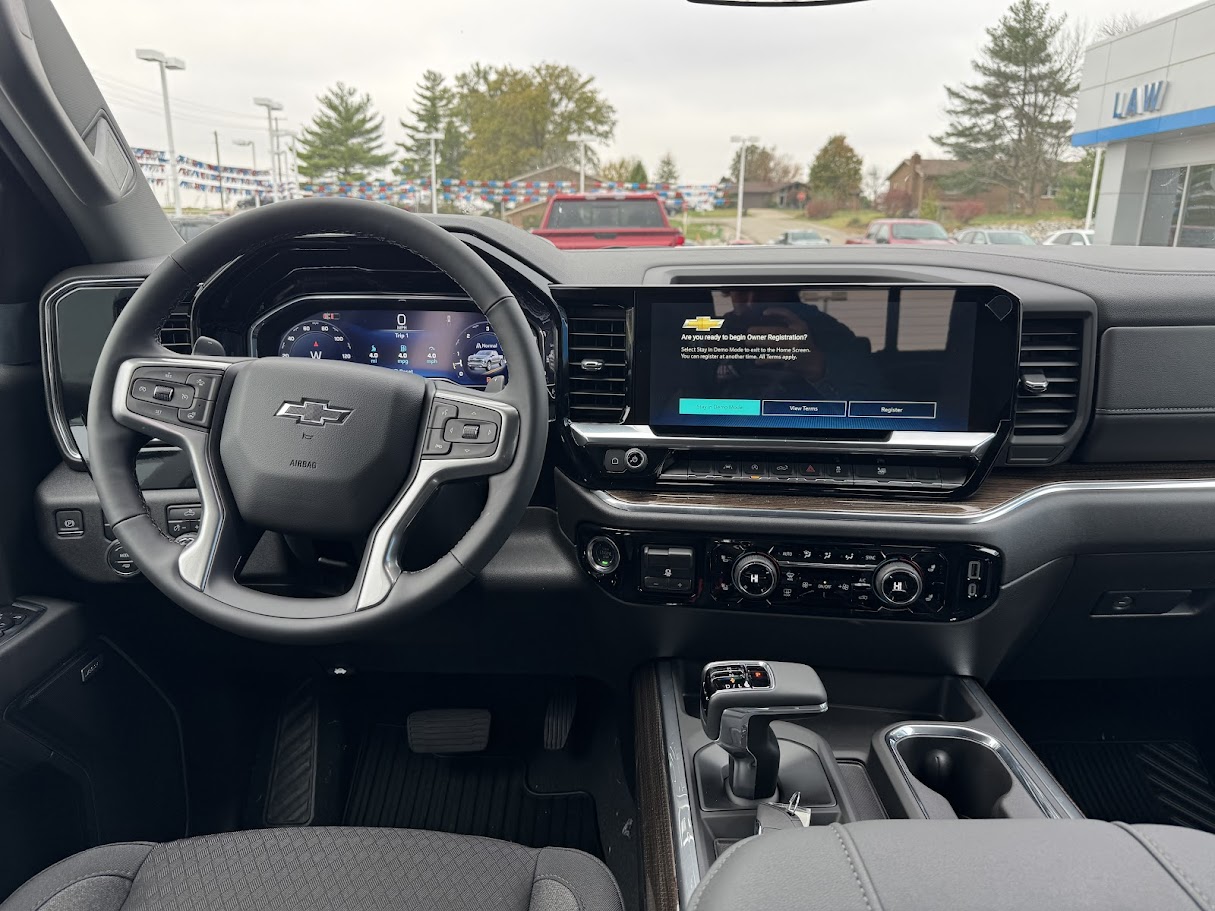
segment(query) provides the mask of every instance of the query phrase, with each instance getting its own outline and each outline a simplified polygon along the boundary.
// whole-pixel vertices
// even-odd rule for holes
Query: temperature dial
[[[774,561],[766,555],[757,553],[748,553],[737,559],[733,565],[732,578],[735,588],[745,597],[755,599],[766,598],[772,593],[777,584],[779,570]]]
[[[906,608],[918,600],[924,587],[920,569],[909,561],[896,559],[888,561],[879,566],[874,575],[873,588],[880,599],[888,606],[898,608]]]

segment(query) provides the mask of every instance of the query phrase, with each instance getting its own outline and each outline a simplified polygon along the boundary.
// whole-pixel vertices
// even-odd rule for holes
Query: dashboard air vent
[[[618,307],[579,307],[568,311],[568,371],[569,417],[571,421],[606,423],[620,423],[623,419],[627,402],[628,360],[627,329],[625,311]]]
[[[191,353],[193,342],[191,335],[191,314],[189,304],[173,311],[161,327],[159,334],[160,343],[165,347],[176,353],[187,355]]]
[[[1020,381],[1017,392],[1014,436],[1019,439],[1064,435],[1076,421],[1083,366],[1083,321],[1079,319],[1027,317],[1023,318],[1021,340]]]

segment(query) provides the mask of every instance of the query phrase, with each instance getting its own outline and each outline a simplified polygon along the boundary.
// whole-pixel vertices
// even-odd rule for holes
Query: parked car
[[[1053,233],[1043,241],[1043,245],[1092,245],[1095,231],[1090,230],[1072,229]]]
[[[772,244],[794,246],[822,246],[830,244],[830,240],[822,236],[816,231],[808,229],[801,229],[785,232],[771,242]]]
[[[845,244],[940,245],[954,243],[940,224],[934,221],[923,219],[888,218],[876,220],[870,223],[865,235],[860,238],[848,238]]]
[[[598,249],[616,247],[670,247],[683,245],[685,238],[681,232],[670,225],[662,200],[655,194],[557,194],[550,199],[540,226],[532,233],[548,240],[561,249]]]
[[[1021,245],[1036,245],[1036,241],[1026,232],[1019,230],[978,229],[967,229],[957,234],[957,243],[964,244]]]
[[[200,235],[209,228],[223,221],[226,216],[210,215],[185,215],[181,216],[170,216],[169,220],[183,240],[188,241]]]

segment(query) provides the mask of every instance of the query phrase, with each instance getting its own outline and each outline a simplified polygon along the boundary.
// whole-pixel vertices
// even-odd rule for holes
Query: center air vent
[[[1027,317],[1023,319],[1021,339],[1020,381],[1017,392],[1014,437],[1019,440],[1064,435],[1071,428],[1077,417],[1083,362],[1083,321],[1079,319]]]
[[[189,355],[192,350],[191,316],[190,305],[186,304],[174,310],[162,325],[159,332],[159,340],[162,345],[175,353]]]
[[[568,346],[567,357],[568,371],[569,417],[571,421],[607,423],[620,423],[623,419],[627,402],[628,360],[627,330],[625,311],[617,307],[579,307],[568,312]]]

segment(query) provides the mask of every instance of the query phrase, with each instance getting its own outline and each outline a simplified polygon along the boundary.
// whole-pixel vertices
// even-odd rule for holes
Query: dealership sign
[[[1116,121],[1158,111],[1162,107],[1167,84],[1166,79],[1131,88],[1127,93],[1115,92],[1112,116]]]

